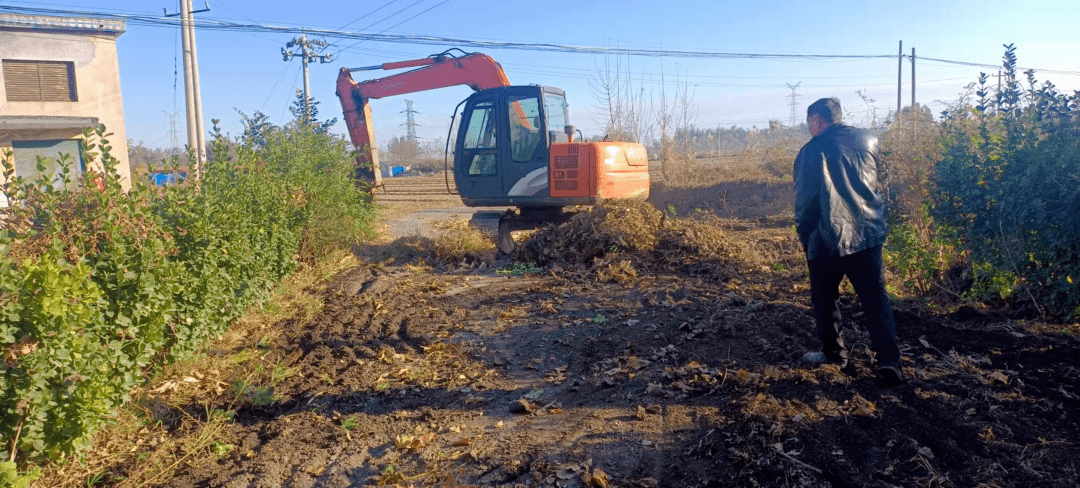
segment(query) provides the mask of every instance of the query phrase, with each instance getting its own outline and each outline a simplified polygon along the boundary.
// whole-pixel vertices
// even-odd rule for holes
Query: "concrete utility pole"
[[[896,110],[897,118],[898,120],[901,111],[902,105],[901,106],[902,74],[903,48],[902,39],[899,43],[898,66],[898,75],[897,98],[897,108]]]
[[[911,93],[912,91],[911,99],[911,103],[913,107],[916,105],[916,85],[915,62],[916,60],[915,49],[916,48],[912,47],[911,52]]]
[[[191,0],[180,0],[180,12],[175,14],[168,14],[166,9],[165,16],[170,17],[179,15],[181,19],[181,32],[184,67],[186,111],[188,147],[194,149],[196,159],[192,168],[193,174],[196,180],[201,176],[202,166],[206,159],[205,148],[205,133],[202,120],[201,93],[199,86],[197,58],[195,43],[194,27],[192,14],[209,11],[208,2],[203,10],[193,11]]]
[[[294,56],[298,55],[302,58],[303,67],[304,89],[304,122],[310,122],[311,116],[308,66],[309,62],[317,59],[322,63],[326,63],[332,61],[333,54],[319,55],[312,52],[316,47],[325,48],[328,44],[324,41],[318,40],[308,41],[306,34],[302,34],[299,38],[295,38],[287,43],[285,48],[281,49],[283,60],[287,62]],[[290,48],[297,46],[301,49],[299,53],[294,53]]]
[[[915,55],[915,48],[912,46],[911,53],[911,104],[913,111],[917,109],[916,104],[916,86],[915,63],[916,58]],[[912,130],[912,139],[913,143],[917,140],[918,122],[918,117],[913,118],[914,122]]]
[[[797,88],[801,85],[801,81],[794,85],[788,84],[786,85],[793,91],[789,96],[791,99],[790,105],[791,111],[791,127],[795,127],[797,118],[797,99],[798,95],[796,92]]]

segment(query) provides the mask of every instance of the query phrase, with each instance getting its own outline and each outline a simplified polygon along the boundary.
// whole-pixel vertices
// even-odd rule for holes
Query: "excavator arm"
[[[343,67],[339,74],[336,93],[342,105],[343,114],[352,142],[360,151],[357,161],[357,176],[366,175],[373,179],[375,187],[381,186],[381,177],[373,127],[371,123],[371,111],[368,100],[458,85],[466,85],[477,91],[497,87],[510,86],[507,76],[499,64],[490,57],[481,53],[470,53],[456,58],[445,52],[426,58],[351,69]],[[414,67],[418,69],[358,83],[352,78],[352,71],[377,70],[390,70]]]

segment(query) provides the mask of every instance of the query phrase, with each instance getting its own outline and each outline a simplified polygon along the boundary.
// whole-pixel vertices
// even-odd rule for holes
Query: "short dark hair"
[[[807,117],[817,116],[829,124],[839,124],[842,120],[842,111],[840,101],[836,98],[823,98],[816,101],[809,106],[807,110]]]

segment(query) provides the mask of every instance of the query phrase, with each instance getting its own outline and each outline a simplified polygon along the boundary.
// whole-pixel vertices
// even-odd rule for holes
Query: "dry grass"
[[[392,204],[379,202],[376,196],[376,201],[380,220],[387,221],[400,218],[425,210],[445,207],[449,205],[461,205],[460,197],[453,195],[448,195],[445,200],[435,199],[420,201],[394,201]]]
[[[465,225],[447,229],[432,240],[429,248],[436,262],[443,263],[456,263],[463,260],[473,260],[492,264],[496,256],[496,250],[490,236],[476,228],[466,223]]]
[[[413,236],[402,237],[395,240],[385,239],[379,243],[367,245],[356,250],[360,259],[377,266],[395,264],[417,263],[421,266],[458,266],[467,268],[490,267],[496,262],[497,252],[492,237],[472,225],[467,220],[434,222],[431,225],[441,230],[435,237]]]
[[[791,180],[794,159],[799,149],[772,148],[765,150],[747,150],[737,155],[717,158],[687,159],[680,159],[669,162],[669,170],[663,182],[665,185],[682,187],[706,187],[725,182],[750,181],[772,183]]]
[[[723,217],[755,220],[780,215],[791,215],[793,195],[791,168],[795,153],[784,153],[766,157],[748,152],[734,157],[679,161],[672,163],[676,166],[667,179],[656,178],[652,183],[649,202],[658,208],[680,215],[702,212],[706,212]]]

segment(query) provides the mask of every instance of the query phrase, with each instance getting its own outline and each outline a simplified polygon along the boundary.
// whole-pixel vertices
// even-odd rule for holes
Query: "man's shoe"
[[[807,352],[802,358],[805,362],[817,365],[826,363],[837,364],[842,368],[846,366],[847,361],[836,361],[827,357],[824,352]]]
[[[904,383],[903,377],[901,371],[896,366],[884,366],[877,369],[878,382],[881,387],[886,388],[892,388],[900,386]]]

